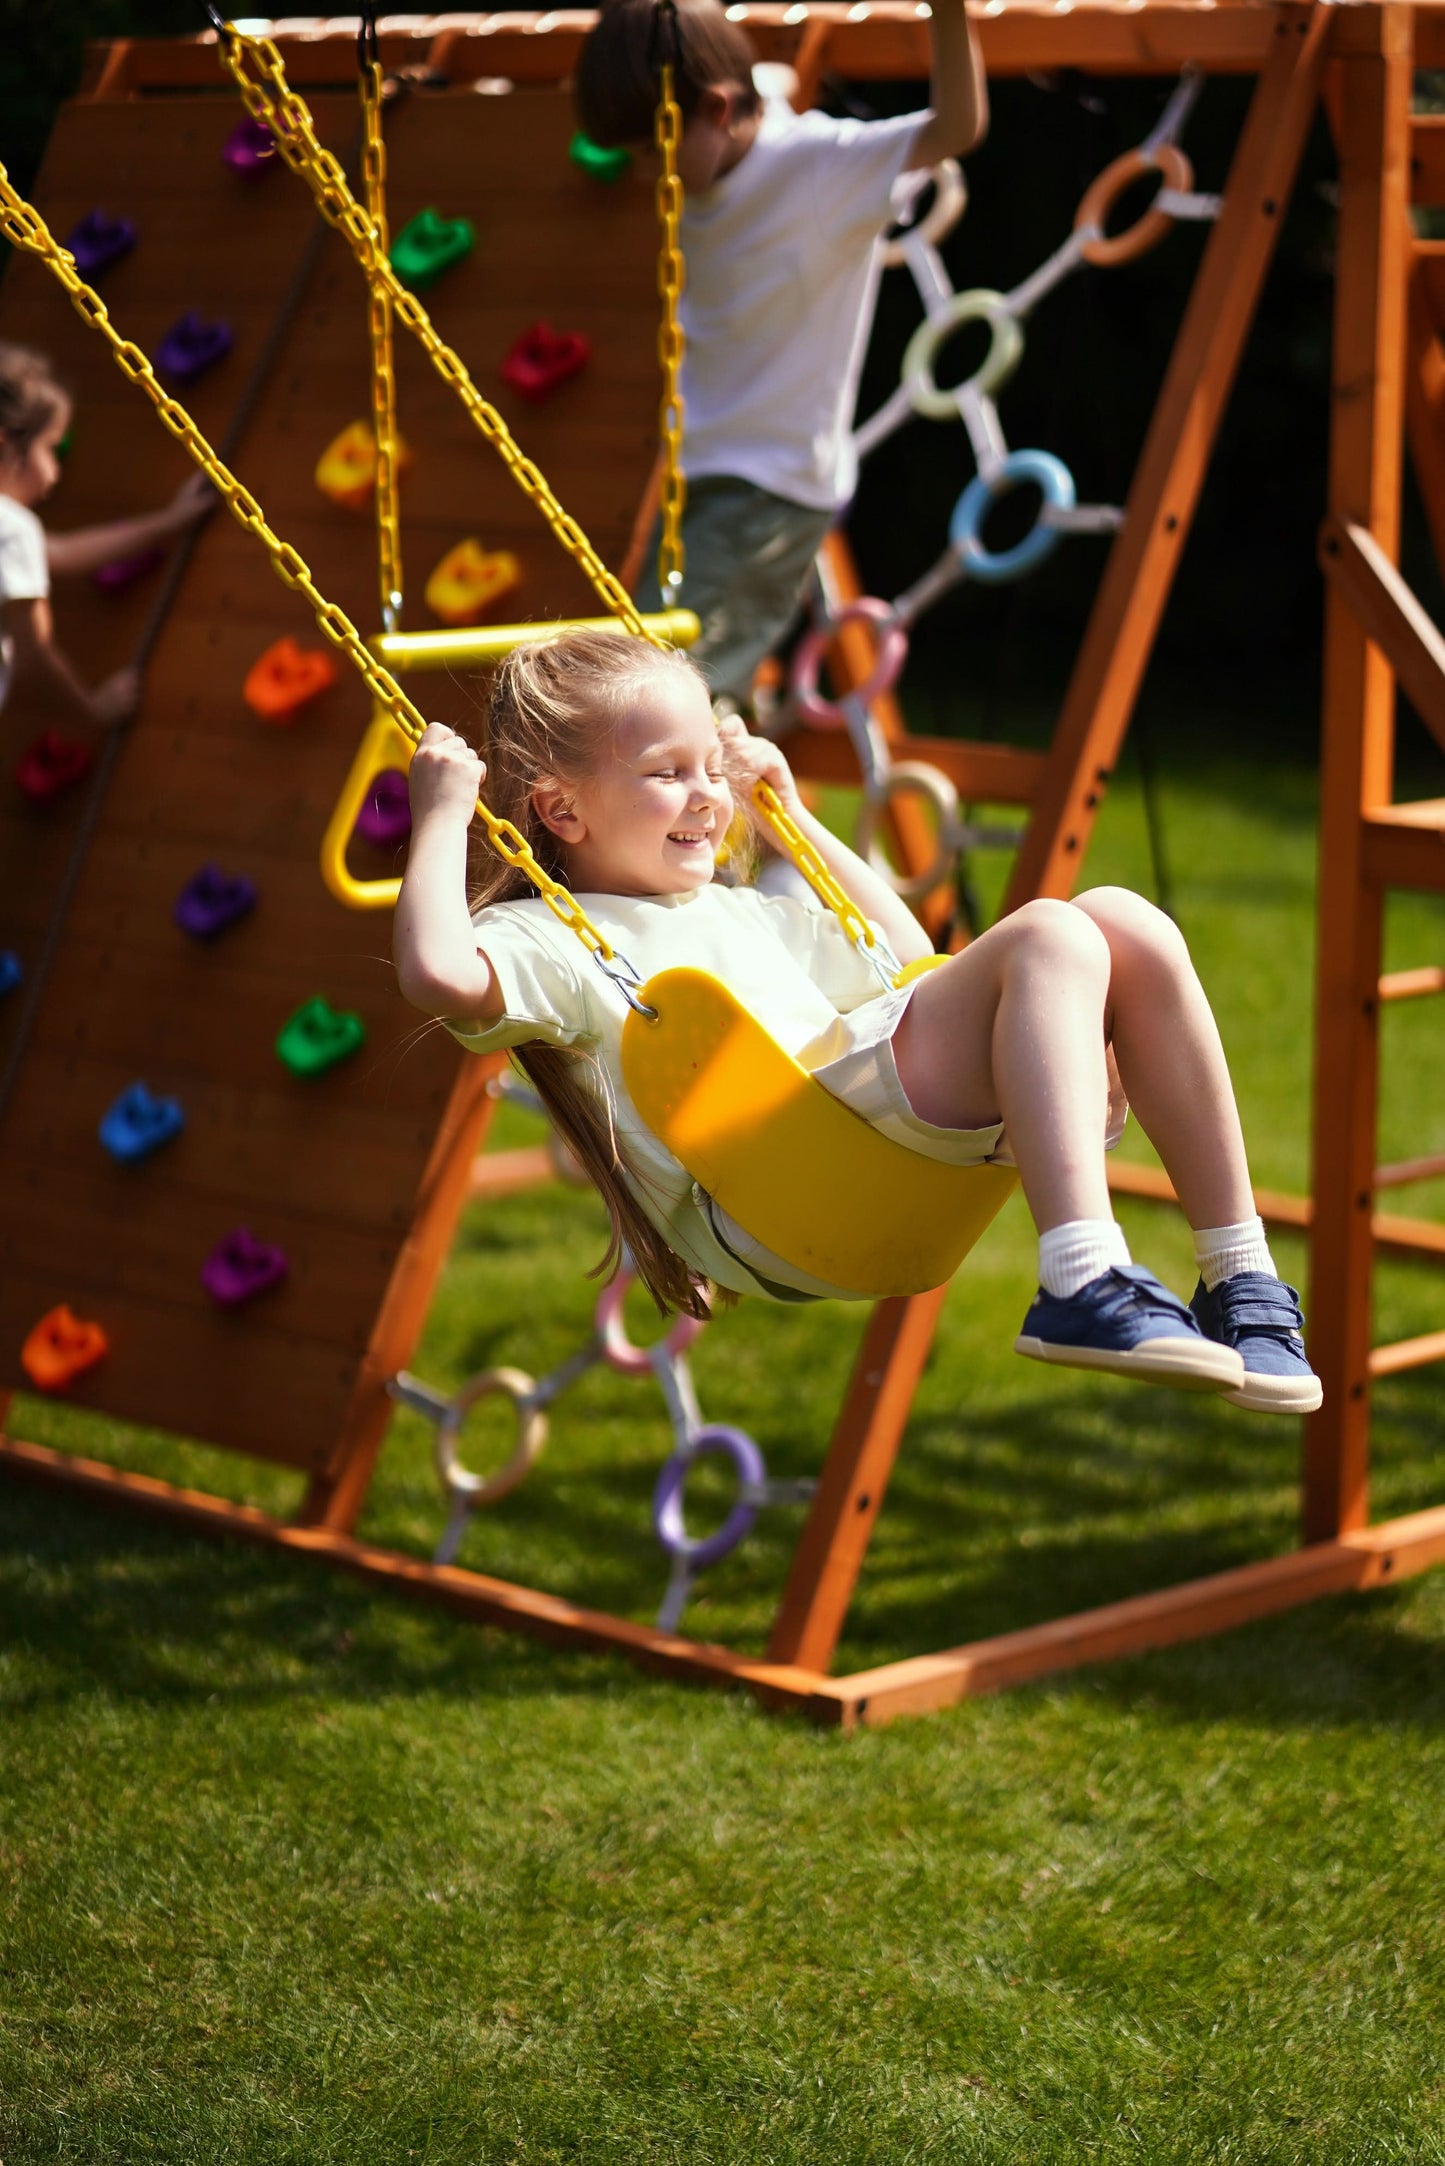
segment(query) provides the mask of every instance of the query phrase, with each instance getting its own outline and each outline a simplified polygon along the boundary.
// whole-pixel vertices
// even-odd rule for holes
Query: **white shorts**
[[[884,994],[839,1020],[849,1048],[814,1071],[816,1081],[879,1132],[924,1157],[952,1165],[1015,1164],[1001,1121],[973,1129],[942,1127],[922,1119],[910,1103],[897,1068],[891,1041],[916,986],[911,984]],[[760,1283],[761,1291],[779,1299],[832,1298],[855,1300],[866,1297],[825,1284],[777,1256],[709,1200],[707,1212],[714,1234]],[[1111,1056],[1109,1064],[1110,1087],[1105,1148],[1113,1149],[1122,1135],[1128,1108]]]

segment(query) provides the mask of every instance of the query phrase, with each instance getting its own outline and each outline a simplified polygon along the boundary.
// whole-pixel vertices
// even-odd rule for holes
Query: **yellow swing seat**
[[[784,1260],[827,1283],[872,1298],[920,1293],[946,1282],[999,1211],[1017,1182],[1014,1168],[993,1165],[955,1166],[923,1157],[878,1132],[834,1097],[762,1027],[721,981],[703,971],[680,966],[655,974],[638,994],[657,1019],[630,1012],[623,1029],[622,1061],[625,1086],[643,1121],[726,1213]]]

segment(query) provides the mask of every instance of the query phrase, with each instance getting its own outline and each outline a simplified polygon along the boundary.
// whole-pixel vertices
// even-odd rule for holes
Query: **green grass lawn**
[[[1352,2166],[1445,2159],[1438,1861],[1445,1832],[1445,1574],[845,1741],[719,1697],[451,1622],[278,1555],[215,1546],[15,1487],[0,1536],[0,2149],[2,2166],[380,2166],[389,2161],[820,2166],[825,2162],[1294,2161]],[[1294,1537],[1297,1428],[1207,1402],[1052,1373],[1008,1351],[1032,1285],[1032,1235],[1015,1203],[955,1284],[844,1643],[840,1668],[925,1650],[1285,1549]],[[1200,754],[1172,759],[1164,794],[1179,913],[1224,1024],[1260,1181],[1298,1189],[1306,1180],[1314,832],[1310,775]],[[595,1371],[555,1407],[550,1448],[529,1484],[468,1530],[460,1561],[648,1618],[665,1581],[646,1506],[669,1437],[654,1388]],[[498,1361],[544,1372],[585,1334],[602,1219],[591,1198],[555,1187],[468,1217],[414,1367],[441,1384]],[[750,1429],[779,1475],[816,1469],[857,1339],[857,1312],[743,1307],[707,1335],[695,1363],[705,1413]],[[287,1509],[294,1477],[25,1401],[19,1432]],[[1445,1149],[1441,1013],[1426,1002],[1388,1014],[1381,1157]],[[1376,1512],[1445,1499],[1445,1415],[1433,1371],[1378,1389]],[[685,1623],[702,1635],[760,1647],[799,1518],[781,1509],[705,1581]],[[444,1524],[422,1423],[398,1417],[361,1531],[425,1555]],[[1105,811],[1089,873],[1149,885],[1140,801],[1126,774]],[[1380,1273],[1379,1336],[1440,1327],[1440,1280],[1415,1266]],[[1170,1213],[1122,1207],[1134,1252],[1188,1291],[1188,1235]],[[1440,960],[1441,909],[1414,899],[1393,909],[1390,964]],[[503,1433],[477,1425],[474,1458],[500,1453]]]

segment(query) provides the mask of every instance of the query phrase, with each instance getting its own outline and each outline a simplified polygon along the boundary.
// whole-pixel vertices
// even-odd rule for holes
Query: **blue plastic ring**
[[[1004,584],[1034,570],[1052,554],[1062,535],[1044,522],[1044,511],[1073,509],[1077,498],[1071,473],[1059,458],[1045,451],[1028,449],[1008,452],[988,479],[976,474],[956,503],[949,529],[950,542],[969,575],[982,584]],[[1003,495],[1022,483],[1033,483],[1042,491],[1041,515],[1029,533],[1010,549],[998,552],[987,551],[981,539],[982,527],[991,509]]]

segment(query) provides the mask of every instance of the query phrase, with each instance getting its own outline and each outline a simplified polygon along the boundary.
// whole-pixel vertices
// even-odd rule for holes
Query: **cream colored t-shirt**
[[[717,976],[785,1049],[812,1071],[846,1051],[850,1042],[838,1019],[880,996],[879,977],[832,915],[810,901],[713,884],[692,893],[641,899],[589,894],[578,897],[589,917],[642,981],[666,968],[690,966]],[[638,1178],[634,1189],[643,1210],[677,1253],[703,1276],[742,1292],[754,1291],[756,1283],[717,1240],[691,1176],[644,1124],[624,1089],[621,1066],[622,1028],[629,1010],[623,993],[538,897],[490,906],[474,916],[477,939],[503,993],[504,1015],[479,1031],[448,1025],[462,1044],[481,1053],[538,1041],[593,1053],[611,1088],[618,1139]]]
[[[34,512],[11,497],[0,494],[0,602],[42,599],[49,595],[50,586],[44,530]],[[0,709],[4,706],[13,678],[14,638],[0,630]]]

